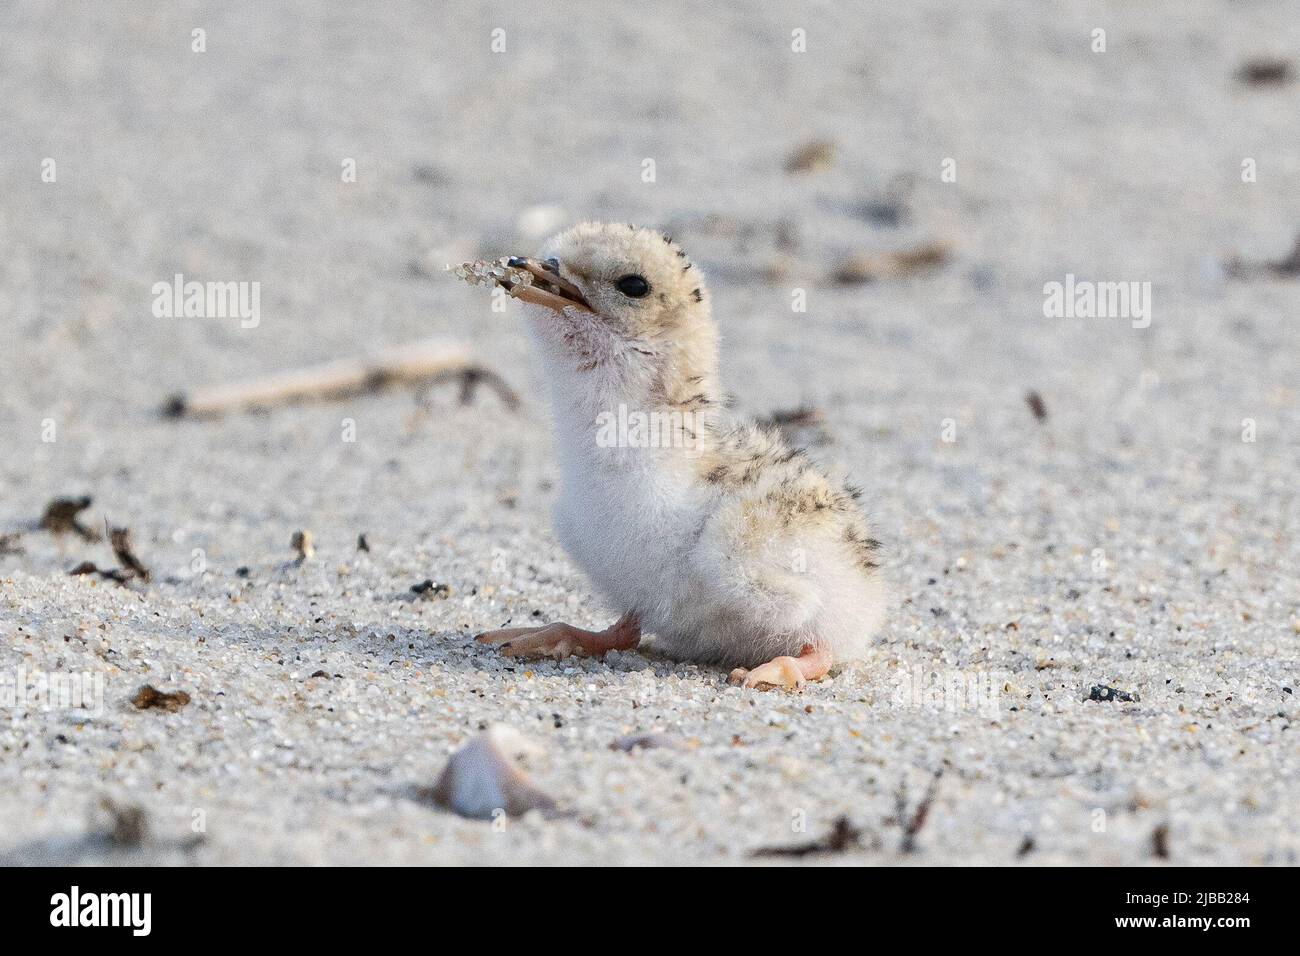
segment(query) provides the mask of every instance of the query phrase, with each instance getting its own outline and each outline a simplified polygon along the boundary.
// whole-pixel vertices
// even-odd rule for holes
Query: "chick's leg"
[[[776,686],[790,691],[802,688],[808,680],[820,680],[828,673],[832,659],[827,653],[807,643],[802,649],[798,657],[780,656],[751,670],[737,668],[729,675],[729,683],[745,687],[766,689]]]
[[[590,631],[562,623],[554,623],[539,627],[502,629],[481,634],[476,638],[477,642],[494,645],[505,655],[519,657],[550,657],[559,659],[570,656],[586,656],[599,657],[611,650],[635,649],[641,639],[639,621],[634,614],[626,614],[604,631]]]

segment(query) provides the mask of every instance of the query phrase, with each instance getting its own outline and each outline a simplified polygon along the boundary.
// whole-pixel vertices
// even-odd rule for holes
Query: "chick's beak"
[[[560,313],[566,308],[578,308],[589,312],[594,311],[579,288],[561,275],[558,259],[540,260],[528,257],[511,257],[506,263],[510,268],[519,270],[530,277],[530,281],[502,281],[511,296],[527,302],[544,306]]]

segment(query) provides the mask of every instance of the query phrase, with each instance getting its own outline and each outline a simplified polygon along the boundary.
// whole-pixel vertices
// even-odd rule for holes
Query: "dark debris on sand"
[[[131,699],[131,703],[138,709],[144,710],[153,709],[159,709],[173,713],[188,705],[191,701],[190,695],[184,691],[166,692],[160,691],[148,683],[140,687]]]
[[[131,533],[128,528],[111,528],[109,534],[110,542],[113,552],[122,568],[129,572],[135,577],[146,582],[150,580],[151,574],[135,555],[132,548]]]
[[[847,852],[862,845],[862,831],[852,825],[845,815],[836,819],[827,833],[818,839],[805,843],[779,847],[765,847],[754,850],[750,855],[755,858],[772,857],[791,857],[798,858],[811,855]]]
[[[97,575],[105,580],[110,580],[125,586],[133,579],[133,575],[129,572],[118,568],[102,569],[94,561],[82,561],[67,572],[72,576]]]
[[[1241,82],[1255,86],[1274,86],[1286,84],[1295,78],[1295,70],[1287,59],[1268,57],[1257,57],[1244,63],[1237,72],[1237,77]]]
[[[1135,692],[1130,693],[1107,685],[1092,685],[1087,701],[1108,702],[1118,701],[1123,702],[1140,702],[1140,696]]]
[[[100,537],[96,531],[84,525],[78,520],[78,516],[92,504],[92,499],[89,495],[77,497],[58,497],[48,503],[38,525],[42,529],[57,535],[73,532],[86,541],[97,541]]]
[[[1036,390],[1031,390],[1025,394],[1025,400],[1036,420],[1040,422],[1045,421],[1048,415],[1045,403],[1041,395]]]

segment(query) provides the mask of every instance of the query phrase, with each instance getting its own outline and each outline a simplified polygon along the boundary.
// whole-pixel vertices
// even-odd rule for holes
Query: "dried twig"
[[[1240,280],[1248,280],[1270,276],[1285,279],[1300,277],[1300,235],[1298,235],[1290,252],[1280,260],[1259,262],[1248,260],[1237,254],[1229,256],[1223,261],[1226,274],[1232,278]]]
[[[294,550],[296,555],[294,563],[300,565],[313,558],[315,553],[314,540],[312,533],[306,530],[299,530],[292,533],[290,545]]]
[[[112,549],[121,566],[116,568],[107,569],[101,568],[92,561],[83,561],[68,571],[70,575],[79,575],[95,574],[106,580],[111,580],[124,586],[133,580],[150,581],[151,574],[133,553],[130,530],[126,528],[112,528],[105,522]]]
[[[805,843],[781,847],[765,847],[756,849],[751,853],[751,857],[801,857],[814,854],[847,852],[861,844],[862,832],[851,824],[846,816],[841,816],[834,821],[831,829],[819,839]]]
[[[92,504],[92,499],[89,495],[74,498],[66,497],[55,498],[48,503],[38,526],[54,534],[75,533],[87,541],[96,541],[100,538],[97,532],[81,524],[77,516]]]
[[[1285,277],[1300,276],[1300,235],[1298,235],[1291,252],[1286,257],[1279,261],[1267,263],[1267,267],[1276,274]]]
[[[941,767],[933,776],[927,790],[909,819],[906,813],[906,801],[905,790],[900,786],[896,802],[896,813],[898,822],[903,828],[903,834],[898,852],[905,855],[916,851],[916,838],[927,822],[930,810],[936,795],[938,784],[943,772]]]
[[[460,403],[466,405],[471,404],[479,385],[485,385],[495,392],[507,409],[513,412],[518,410],[521,404],[519,396],[500,375],[482,366],[472,365],[459,372],[461,382]]]
[[[109,536],[112,549],[117,559],[126,571],[144,581],[150,580],[151,574],[136,557],[132,551],[131,534],[129,528],[109,528]]]
[[[1025,400],[1036,420],[1041,422],[1046,420],[1048,415],[1045,403],[1042,397],[1037,391],[1031,390],[1025,394]]]
[[[1279,58],[1260,57],[1245,62],[1236,74],[1239,80],[1250,85],[1282,85],[1295,77],[1290,61]]]
[[[886,279],[897,278],[931,271],[947,263],[951,256],[951,250],[946,242],[931,241],[909,249],[876,255],[861,255],[844,260],[832,273],[832,279],[841,284],[867,283]]]
[[[757,423],[761,426],[771,426],[779,428],[787,426],[799,427],[824,424],[825,417],[822,409],[806,406],[802,406],[792,409],[774,411]]]
[[[1152,841],[1151,845],[1152,855],[1159,859],[1168,859],[1170,855],[1169,844],[1169,829],[1167,825],[1161,824],[1155,828],[1152,834]]]
[[[468,348],[462,344],[441,339],[403,345],[385,351],[373,358],[347,359],[222,386],[209,387],[174,396],[164,404],[163,413],[170,417],[213,417],[233,411],[266,408],[303,401],[339,399],[381,390],[393,386],[421,382],[450,373],[459,373],[470,367]]]
[[[826,424],[824,412],[819,408],[808,406],[801,406],[796,408],[775,411],[757,421],[759,428],[775,429],[789,445],[801,447],[828,444],[832,439]]]
[[[118,568],[108,569],[101,569],[93,561],[83,561],[68,571],[68,575],[79,576],[90,574],[95,574],[106,580],[111,580],[124,586],[132,580],[133,573]]]

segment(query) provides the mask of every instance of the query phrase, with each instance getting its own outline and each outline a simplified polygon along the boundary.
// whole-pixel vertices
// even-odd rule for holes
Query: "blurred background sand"
[[[1295,863],[1299,849],[1293,690],[1300,679],[1296,493],[1300,279],[1282,267],[1300,228],[1300,20],[1286,1],[951,5],[909,4],[257,4],[8,3],[0,12],[0,434],[0,532],[25,528],[55,495],[93,494],[88,523],[128,525],[155,581],[133,589],[64,573],[81,559],[112,565],[108,546],[28,531],[0,561],[0,668],[103,674],[103,714],[14,707],[0,726],[0,858],[231,862],[742,862],[754,848],[806,841],[844,814],[866,835],[837,862],[1134,862],[1159,859],[1160,833],[1174,862]],[[743,413],[820,408],[815,453],[865,486],[890,555],[898,606],[873,658],[796,697],[730,690],[720,673],[640,654],[523,668],[472,647],[469,635],[509,620],[606,618],[548,529],[555,473],[542,394],[515,317],[441,271],[447,262],[539,248],[545,234],[584,217],[630,221],[670,231],[705,271],[724,338],[723,371]],[[517,415],[487,391],[463,407],[451,385],[199,422],[160,419],[166,395],[432,336],[460,338],[522,395]],[[457,745],[487,721],[506,721],[545,744],[534,774],[574,817],[522,820],[499,832],[416,800]],[[186,278],[261,283],[261,321],[154,317],[152,284]],[[1153,320],[1043,317],[1043,285],[1066,278],[1152,283]],[[1000,686],[997,716],[898,699],[897,679],[917,669]],[[942,263],[862,284],[836,280],[844,262],[939,245]],[[101,796],[146,810],[154,837],[125,850],[96,839]],[[916,853],[900,854],[896,794],[915,804],[938,769],[944,770]],[[126,702],[143,682],[192,694],[182,712],[137,711]],[[610,752],[615,736],[654,728],[682,738],[684,750]],[[1290,78],[1250,84],[1238,72],[1259,58],[1290,62]],[[316,559],[288,567],[294,530],[314,532]],[[788,170],[790,156],[814,140],[830,144],[811,169]],[[1139,694],[1138,703],[1084,701],[1099,683]],[[409,587],[429,578],[452,589],[445,600],[414,599]],[[186,843],[197,810],[205,841]]]

